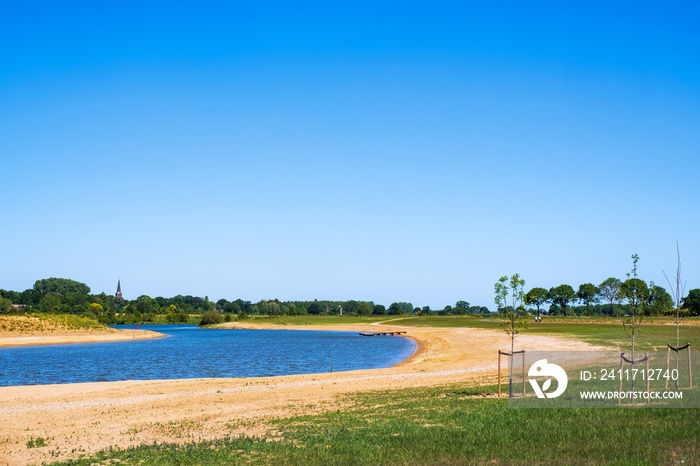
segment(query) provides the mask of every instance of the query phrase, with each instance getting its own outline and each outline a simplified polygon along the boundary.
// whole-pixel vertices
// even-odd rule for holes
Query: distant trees
[[[258,314],[262,314],[272,316],[276,316],[280,314],[281,308],[279,300],[265,301],[267,300],[262,300],[254,306],[254,313]]]
[[[45,312],[56,312],[60,311],[61,301],[60,295],[56,294],[48,294],[42,298],[39,304],[41,310]]]
[[[464,300],[461,300],[456,302],[455,306],[452,310],[453,315],[465,315],[469,313],[470,303]]]
[[[365,302],[360,302],[357,307],[357,311],[358,315],[368,315],[372,314],[373,310],[369,303]]]
[[[162,321],[164,314],[168,321],[192,321],[195,314],[200,316],[209,311],[216,310],[225,315],[257,314],[267,316],[300,315],[337,315],[342,305],[344,315],[485,315],[492,314],[487,306],[473,306],[466,300],[462,299],[441,309],[433,309],[429,306],[415,306],[408,302],[393,302],[389,307],[369,301],[352,300],[342,301],[319,300],[301,301],[262,300],[256,303],[240,299],[211,301],[207,296],[177,295],[167,299],[161,296],[154,298],[144,294],[131,301],[104,293],[92,295],[87,285],[73,280],[54,277],[35,281],[33,288],[24,291],[0,290],[0,312],[9,313],[40,312],[68,313],[93,316],[106,323],[135,323],[141,319]],[[549,314],[581,315],[610,314],[617,312],[630,313],[634,305],[641,314],[656,315],[667,314],[673,306],[673,300],[663,287],[650,285],[642,302],[636,303],[623,296],[621,291],[622,281],[611,277],[597,287],[590,283],[581,284],[576,293],[571,286],[564,284],[549,289],[533,288],[523,295],[523,303],[530,307],[535,308],[538,316],[546,312],[549,303]],[[679,299],[678,311],[700,315],[700,311],[693,307],[696,289],[690,295]],[[586,306],[573,305],[577,299]],[[680,310],[680,300],[683,300],[684,310]],[[607,304],[598,305],[599,300]],[[171,306],[175,306],[176,312],[171,310]]]
[[[308,313],[314,315],[320,315],[322,311],[323,313],[323,308],[319,302],[315,301],[309,305],[309,306],[307,310]]]
[[[242,311],[241,310],[240,306],[235,302],[226,302],[221,310],[225,313],[230,314],[238,314]]]
[[[549,299],[549,293],[546,289],[535,287],[526,293],[524,297],[524,303],[529,306],[531,305],[535,305],[537,309],[537,316],[540,317],[540,310],[541,306],[545,304]]]
[[[398,315],[411,314],[414,312],[414,308],[411,303],[401,302],[393,302],[390,306],[387,312],[390,315]]]
[[[662,314],[667,314],[673,309],[674,303],[670,294],[661,286],[653,286],[649,292],[647,315],[654,315],[658,316]]]
[[[577,294],[578,299],[586,305],[586,316],[589,316],[589,308],[591,303],[597,303],[598,299],[599,289],[594,285],[590,283],[585,283],[580,285]]]
[[[690,315],[695,316],[700,315],[700,289],[694,289],[690,290],[687,296],[683,298],[682,303],[683,308],[689,311]]]
[[[620,292],[621,282],[618,278],[610,277],[601,283],[599,287],[599,296],[605,300],[610,303],[610,315],[612,316],[614,313],[614,303],[621,298]],[[619,311],[618,316],[619,318]]]
[[[0,292],[0,313],[9,313],[12,309],[13,311],[13,306],[12,301],[8,298],[4,298],[2,292]]]
[[[34,290],[38,291],[44,296],[50,293],[54,293],[62,295],[65,295],[69,293],[79,293],[85,295],[90,294],[90,289],[86,284],[68,279],[51,277],[47,279],[37,280],[34,285]]]
[[[343,309],[343,313],[346,315],[357,315],[358,313],[359,304],[357,301],[353,300],[349,300],[342,305]]]
[[[573,289],[570,285],[563,284],[556,287],[550,288],[549,293],[549,299],[552,303],[557,305],[561,307],[565,316],[568,303],[578,298]]]

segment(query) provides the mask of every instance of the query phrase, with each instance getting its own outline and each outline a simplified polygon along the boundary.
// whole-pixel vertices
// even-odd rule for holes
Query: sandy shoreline
[[[57,459],[49,452],[60,452],[59,459],[64,460],[116,445],[123,447],[154,442],[187,442],[238,434],[261,434],[267,432],[266,420],[342,408],[344,395],[360,392],[459,383],[479,384],[495,382],[497,350],[509,347],[509,340],[503,332],[483,329],[406,327],[382,325],[381,331],[403,331],[418,344],[418,349],[410,358],[392,368],[258,378],[163,380],[10,387],[0,387],[0,464],[20,464],[48,462]],[[518,347],[530,350],[594,350],[593,346],[569,339],[522,335],[517,340]],[[376,324],[359,324],[320,326],[265,325],[232,323],[225,327],[315,330],[378,331]],[[27,449],[26,443],[31,437],[48,439],[45,447]]]
[[[0,347],[25,346],[64,344],[125,341],[140,339],[150,339],[164,337],[165,335],[153,331],[143,330],[120,329],[114,332],[74,332],[70,333],[15,335],[0,334]]]

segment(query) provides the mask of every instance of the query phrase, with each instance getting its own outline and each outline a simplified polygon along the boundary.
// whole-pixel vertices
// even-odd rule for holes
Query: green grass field
[[[494,386],[444,386],[430,388],[361,393],[348,397],[343,410],[270,421],[273,433],[267,436],[229,438],[183,445],[147,445],[124,450],[110,449],[88,458],[62,464],[88,465],[93,464],[193,465],[203,464],[486,464],[698,464],[700,456],[700,419],[697,409],[624,408],[620,409],[510,409],[506,399],[483,397],[496,391]],[[532,324],[522,333],[573,337],[611,347],[629,344],[619,321],[587,323],[573,320]],[[500,329],[498,319],[466,317],[405,317],[387,323],[408,326],[467,327]],[[304,316],[262,320],[268,322],[302,325],[306,323],[327,324],[389,320],[385,317],[317,317]],[[639,344],[658,348],[675,339],[675,327],[657,324],[643,326]],[[682,340],[700,346],[700,325],[681,327]]]

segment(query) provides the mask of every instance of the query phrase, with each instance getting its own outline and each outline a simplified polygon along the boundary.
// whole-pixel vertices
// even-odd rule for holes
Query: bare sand
[[[243,328],[272,328],[369,332],[378,331],[403,331],[418,344],[418,349],[409,359],[392,368],[260,378],[165,380],[10,387],[0,387],[0,464],[36,464],[73,458],[112,446],[125,447],[156,442],[188,442],[244,433],[249,435],[271,433],[268,420],[344,408],[344,395],[360,392],[465,383],[471,385],[495,383],[498,351],[510,348],[510,340],[503,332],[483,329],[451,328],[424,328],[369,324],[322,326],[282,326],[233,323],[224,326]],[[520,335],[516,341],[517,349],[545,351],[563,350],[594,350],[599,348],[570,339],[525,335]],[[44,447],[27,448],[27,441],[39,437],[47,439]]]
[[[166,335],[155,332],[146,330],[137,330],[121,329],[113,333],[89,332],[62,334],[38,335],[0,335],[0,347],[45,345],[102,342],[132,340],[139,339],[149,339],[162,337]]]

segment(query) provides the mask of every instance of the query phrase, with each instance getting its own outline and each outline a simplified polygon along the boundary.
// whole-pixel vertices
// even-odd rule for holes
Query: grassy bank
[[[53,315],[55,314],[41,314],[37,315],[17,316],[0,316],[0,332],[8,334],[35,334],[54,333],[80,331],[93,331],[97,330],[112,331],[105,325],[100,323],[93,319],[85,317],[65,314]]]
[[[97,462],[153,465],[182,464],[464,464],[482,463],[559,464],[566,463],[589,464],[611,463],[620,464],[693,464],[700,455],[700,428],[696,410],[650,409],[508,409],[506,400],[481,397],[486,392],[493,392],[493,387],[468,388],[455,386],[424,389],[413,389],[359,394],[348,398],[346,410],[270,421],[271,434],[257,438],[242,437],[182,445],[152,445],[123,450],[106,450],[92,457],[64,464],[89,465]]]

